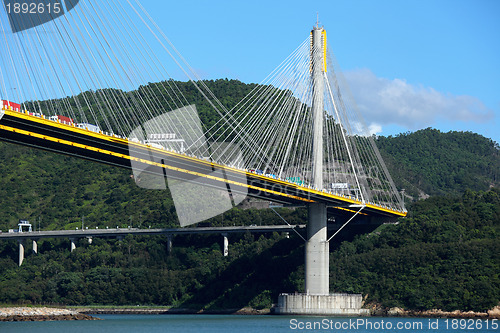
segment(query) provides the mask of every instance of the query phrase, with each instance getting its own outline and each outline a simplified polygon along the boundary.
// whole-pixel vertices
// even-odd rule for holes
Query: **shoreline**
[[[99,318],[93,317],[87,314],[81,313],[78,311],[74,311],[66,309],[45,307],[0,307],[0,322],[36,321],[51,321],[74,320],[100,320]]]
[[[214,314],[231,315],[270,315],[272,310],[268,309],[259,310],[251,308],[233,309],[200,310],[199,309],[181,308],[138,308],[140,309],[129,307],[131,308],[77,308],[80,313],[91,315],[108,314],[163,314],[167,315],[170,314],[203,314],[210,315]]]
[[[401,317],[424,318],[438,318],[471,319],[500,319],[500,306],[497,306],[485,312],[463,311],[459,310],[449,311],[444,311],[440,309],[422,310],[407,310],[400,308],[394,308],[381,310],[379,309],[371,309],[371,316],[394,317]]]
[[[139,308],[129,307],[80,307],[62,308],[40,307],[0,307],[0,322],[11,321],[48,321],[71,320],[102,320],[92,315],[112,314],[123,315],[135,314],[142,315],[194,314],[218,315],[274,315],[272,309],[265,309],[259,310],[247,307],[238,309],[196,310],[198,309],[159,307],[143,307]],[[486,312],[461,311],[457,310],[449,312],[437,309],[421,311],[410,310],[406,310],[399,308],[383,309],[379,308],[371,308],[371,317],[378,317],[439,318],[474,319],[500,319],[500,306],[498,306]]]
[[[199,314],[245,315],[274,315],[273,309],[265,309],[259,310],[247,307],[239,309],[200,310],[185,308],[178,308],[160,309],[152,307],[152,308],[135,309],[133,308],[80,308],[77,310],[81,313],[90,315],[109,314]],[[469,319],[500,319],[500,305],[486,312],[462,311],[458,310],[452,311],[444,311],[437,309],[419,311],[415,310],[405,310],[400,308],[382,309],[370,309],[370,317],[402,317],[425,318],[446,318]]]

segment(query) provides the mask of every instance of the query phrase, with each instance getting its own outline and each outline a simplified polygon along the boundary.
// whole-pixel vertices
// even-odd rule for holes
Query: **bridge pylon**
[[[307,240],[305,248],[305,290],[307,294],[320,295],[329,295],[329,245],[327,241],[327,211],[325,203],[311,203],[308,208],[309,217],[307,229]],[[325,57],[326,43],[326,33],[324,29],[316,26],[311,32],[311,77],[313,84],[312,114],[313,122],[312,155],[312,181],[316,189],[323,189],[323,146],[324,92],[325,87],[324,78],[324,74],[326,71],[326,61]]]
[[[280,294],[278,301],[278,307],[274,310],[278,314],[321,315],[367,315],[367,310],[361,309],[362,299],[361,294],[330,294],[329,287],[329,244],[327,232],[327,207],[325,203],[316,202],[308,204],[308,213],[307,236],[305,247],[305,294]],[[324,160],[323,156],[324,148],[323,142],[324,126],[324,107],[325,75],[327,70],[326,61],[326,31],[321,27],[315,26],[311,32],[311,59],[312,101],[311,112],[313,129],[312,134],[312,185],[319,190],[323,190],[323,170]]]

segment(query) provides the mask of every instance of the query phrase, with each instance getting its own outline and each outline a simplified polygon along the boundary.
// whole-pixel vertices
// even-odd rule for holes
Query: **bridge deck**
[[[373,203],[362,203],[354,198],[324,191],[317,190],[290,182],[253,173],[248,170],[233,168],[195,157],[172,151],[157,148],[121,137],[102,133],[98,133],[35,116],[26,113],[3,109],[0,115],[0,140],[7,141],[108,164],[126,168],[132,168],[132,161],[136,165],[142,165],[145,171],[155,174],[184,180],[188,177],[194,181],[201,178],[204,185],[225,189],[227,184],[231,184],[231,191],[281,203],[304,204],[315,202],[322,202],[327,204],[339,214],[351,214],[363,207],[362,214],[368,216],[393,218],[406,216],[406,212],[380,206]],[[215,170],[222,171],[223,177],[214,175]]]

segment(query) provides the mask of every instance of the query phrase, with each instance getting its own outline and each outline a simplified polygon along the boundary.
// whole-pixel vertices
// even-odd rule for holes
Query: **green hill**
[[[380,136],[377,140],[377,144],[399,189],[404,188],[407,195],[414,199],[425,197],[430,195],[455,194],[461,193],[468,189],[485,191],[491,187],[500,185],[500,146],[492,140],[471,132],[453,132],[443,133],[435,129],[428,128],[414,133],[406,133],[391,137]]]
[[[360,292],[368,295],[369,301],[387,306],[401,306],[412,309],[440,308],[445,309],[483,310],[497,304],[500,298],[499,268],[500,182],[500,158],[498,144],[477,134],[466,132],[442,133],[432,128],[391,137],[378,137],[377,143],[398,188],[405,188],[406,202],[430,195],[429,199],[409,203],[409,216],[397,225],[385,225],[371,234],[358,236],[353,242],[333,243],[331,247],[331,290],[341,292]],[[122,241],[111,239],[95,239],[91,246],[82,239],[74,252],[69,253],[69,240],[44,240],[39,242],[39,255],[28,254],[23,266],[17,268],[17,243],[0,241],[0,302],[12,303],[87,304],[152,304],[210,308],[267,307],[276,301],[279,292],[303,291],[303,244],[298,237],[279,235],[257,237],[249,235],[231,236],[229,257],[222,257],[219,236],[181,236],[174,238],[174,251],[168,255],[165,238],[159,237],[128,237]],[[167,191],[148,190],[137,187],[129,171],[60,155],[0,142],[0,230],[16,228],[18,219],[27,219],[44,230],[81,227],[82,223],[90,228],[98,226],[173,227],[178,225],[173,203]],[[270,224],[283,222],[270,210],[243,210],[236,208],[210,220],[213,225]],[[229,108],[253,87],[237,81],[218,80],[206,82]],[[306,222],[306,211],[281,209],[280,214],[291,223]],[[216,117],[202,102],[199,111],[203,122],[208,125]],[[195,91],[188,92],[195,102],[200,98]]]
[[[397,225],[384,225],[375,232],[368,235],[360,235],[352,242],[345,242],[331,255],[331,289],[338,290],[362,292],[368,295],[368,300],[389,307],[398,306],[417,310],[438,308],[450,311],[458,309],[484,311],[498,304],[500,297],[500,189],[496,188],[486,192],[478,192],[466,191],[463,195],[436,196],[410,205],[410,216]]]

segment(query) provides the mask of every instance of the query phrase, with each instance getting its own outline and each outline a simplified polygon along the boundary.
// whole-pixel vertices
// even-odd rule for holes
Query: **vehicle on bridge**
[[[331,183],[330,186],[331,189],[338,189],[347,190],[351,189],[351,185],[348,183]]]
[[[296,176],[298,177],[286,177],[285,180],[296,184],[299,185],[304,185],[304,181],[301,180],[301,177],[300,177]]]
[[[99,126],[89,123],[76,123],[75,120],[69,117],[61,115],[56,115],[48,117],[49,120],[60,123],[68,125],[75,126],[82,129],[86,129],[90,131],[98,133],[101,131]],[[14,111],[21,112],[21,105],[7,100],[0,100],[0,108],[9,109],[9,108]],[[43,113],[32,112],[26,111],[27,114],[40,118],[44,118]]]
[[[264,174],[263,170],[257,169],[250,169],[250,172],[253,173],[260,175],[263,175]]]
[[[9,109],[20,112],[21,106],[20,104],[16,103],[6,100],[0,100],[0,108],[7,109]]]
[[[72,125],[75,123],[73,119],[69,117],[60,115],[53,115],[55,116],[51,116],[47,119],[57,122],[62,123],[68,125]]]
[[[99,133],[100,131],[100,130],[99,126],[93,124],[87,123],[78,123],[75,125],[79,128],[86,129],[93,132]]]

